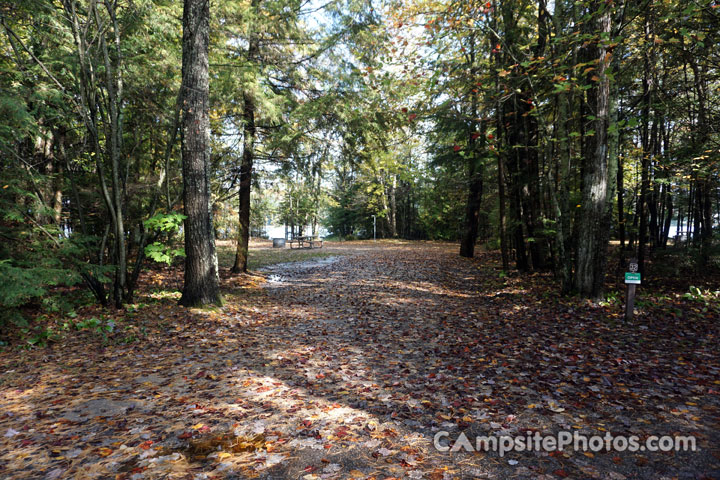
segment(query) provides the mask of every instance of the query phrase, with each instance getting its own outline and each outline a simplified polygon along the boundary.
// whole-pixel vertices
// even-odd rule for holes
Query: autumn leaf
[[[106,447],[101,447],[103,448],[98,449],[98,454],[103,457],[106,457],[112,454],[113,452],[112,450]]]

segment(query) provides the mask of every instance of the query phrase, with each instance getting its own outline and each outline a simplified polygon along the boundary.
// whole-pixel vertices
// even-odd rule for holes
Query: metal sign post
[[[631,258],[628,267],[629,271],[625,273],[625,284],[627,285],[626,292],[625,319],[627,321],[632,320],[634,312],[634,307],[636,292],[636,286],[641,284],[641,274],[637,272],[639,267],[637,259]]]

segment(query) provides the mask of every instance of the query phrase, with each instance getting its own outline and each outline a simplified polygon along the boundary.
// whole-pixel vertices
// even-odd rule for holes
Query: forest
[[[510,425],[515,386],[536,381],[517,373],[499,401],[452,366],[472,352],[466,371],[486,371],[474,362],[490,357],[504,369],[528,371],[522,359],[535,358],[550,377],[561,350],[579,364],[570,383],[581,390],[597,380],[599,389],[576,395],[573,409],[586,409],[594,396],[630,410],[653,387],[678,400],[684,425],[638,413],[634,419],[696,433],[713,453],[671,461],[692,467],[693,478],[718,478],[719,439],[710,419],[718,407],[720,283],[720,0],[675,0],[0,0],[0,369],[9,373],[0,383],[0,425],[9,453],[0,455],[0,477],[29,478],[188,478],[200,471],[222,479],[231,471],[255,478],[487,478],[460,467],[465,462],[407,445],[390,454],[401,430],[381,423],[407,414],[424,426]],[[244,368],[245,384],[267,389],[262,374],[291,389],[299,384],[328,403],[385,419],[363,431],[371,436],[367,465],[304,455],[293,465],[283,429],[262,414],[263,399],[247,397],[232,436],[219,420],[163,434],[190,450],[155,439],[158,429],[143,432],[142,441],[55,450],[11,422],[30,414],[17,397],[35,380],[60,397],[69,378],[84,377],[88,392],[130,380],[109,374],[129,367],[159,397],[186,398],[155,378],[153,360],[138,353],[137,363],[124,357],[145,348],[164,358],[158,365],[197,365],[179,375],[211,384]],[[492,477],[655,478],[678,471],[668,464],[592,459],[592,466],[534,465],[500,462]],[[109,425],[117,417],[100,412],[145,412],[149,400],[131,400],[130,389],[79,409]],[[338,359],[375,373],[356,389],[340,387],[350,376],[325,371],[331,344],[348,354]],[[572,407],[555,402],[565,378],[530,388],[539,397],[523,404],[544,404],[548,418]],[[622,317],[628,266],[642,276],[637,309]],[[273,249],[269,239],[324,238],[323,249]],[[444,401],[414,395],[428,375],[437,376]],[[187,462],[169,477],[143,451]],[[230,415],[208,407],[215,394],[200,393],[192,414]],[[227,357],[227,373],[214,356],[198,353],[197,341],[208,342]],[[365,391],[381,384],[382,407],[366,407]],[[21,449],[44,455],[38,466],[20,464]],[[331,441],[350,442],[352,427],[334,426]],[[585,371],[593,351],[609,372]],[[312,377],[311,384],[293,383],[300,364]],[[52,429],[70,428],[81,420],[67,415]],[[450,342],[434,344],[412,322]],[[428,372],[411,350],[441,366]],[[655,381],[635,397],[632,384]],[[265,421],[263,429],[237,432],[251,423]],[[507,326],[514,325],[528,343],[521,343]],[[646,375],[632,377],[626,360]],[[671,376],[655,373],[650,357]],[[307,438],[329,439],[320,429]],[[236,385],[220,380],[230,396]]]
[[[718,4],[714,2],[450,2],[331,2],[327,4],[260,0],[251,3],[221,2],[209,13],[209,97],[204,101],[209,123],[207,174],[214,236],[240,240],[233,272],[246,272],[248,238],[271,218],[297,232],[306,225],[340,239],[371,237],[374,216],[379,237],[461,241],[460,254],[472,258],[477,243],[501,251],[503,270],[553,271],[563,292],[601,298],[610,239],[637,258],[642,273],[650,250],[682,246],[701,269],[713,263],[713,225],[720,215],[719,154]],[[184,119],[182,81],[182,6],[175,2],[50,2],[35,0],[2,6],[2,193],[2,270],[7,283],[1,304],[14,309],[54,285],[84,283],[100,303],[132,304],[138,277],[149,261],[168,261],[184,253],[177,238],[184,220],[181,137]]]

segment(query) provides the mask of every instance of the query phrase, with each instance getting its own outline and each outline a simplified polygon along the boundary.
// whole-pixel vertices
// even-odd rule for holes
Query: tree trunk
[[[392,174],[392,179],[390,184],[389,193],[389,217],[390,235],[394,238],[398,236],[397,229],[397,191],[397,174]]]
[[[250,93],[246,92],[244,96],[244,140],[243,153],[240,174],[239,209],[239,218],[237,244],[235,260],[234,264],[231,270],[232,273],[241,273],[247,271],[247,264],[249,243],[250,204],[251,198],[252,174],[254,159],[254,141],[256,133],[255,118],[255,105]]]
[[[498,154],[497,156],[498,174],[498,191],[499,213],[499,231],[501,251],[502,265],[503,271],[509,271],[509,259],[507,241],[506,214],[505,191],[504,164],[502,156]]]
[[[472,258],[474,254],[475,243],[477,239],[479,220],[479,214],[481,205],[483,181],[483,172],[481,160],[477,158],[477,153],[473,152],[470,162],[468,199],[467,200],[464,230],[461,242],[460,255],[464,257]]]
[[[255,115],[256,105],[250,88],[247,85],[243,97],[244,105],[243,117],[244,121],[243,130],[244,139],[243,144],[243,153],[240,171],[239,202],[239,218],[236,254],[234,264],[231,269],[231,273],[240,273],[247,272],[247,267],[250,231],[250,218],[252,178],[254,159],[254,149],[256,134]],[[258,54],[259,48],[258,38],[251,24],[248,42],[247,57],[248,64],[252,67]],[[255,15],[259,0],[251,0],[251,9]]]
[[[491,146],[492,151],[497,155],[497,167],[498,171],[497,175],[498,189],[499,215],[499,233],[503,271],[509,271],[509,254],[507,224],[506,201],[506,184],[505,163],[503,155],[495,148]],[[495,117],[496,137],[495,142],[498,147],[501,145],[503,128],[503,111],[500,92],[502,91],[499,74],[494,74],[494,80],[495,94],[497,98],[495,109]],[[501,71],[501,58],[499,54],[495,56],[495,62],[496,72]],[[497,31],[497,17],[492,15],[491,25],[493,29]],[[489,39],[491,45],[501,39],[495,36]]]
[[[679,204],[678,209],[678,219],[676,233],[673,245],[676,246],[679,244],[679,239],[681,239],[683,234],[684,220],[682,207]],[[678,196],[678,200],[680,201],[682,197],[682,189]]]
[[[182,152],[185,222],[185,262],[184,285],[180,304],[186,306],[200,306],[208,304],[221,304],[218,278],[217,261],[211,215],[209,166],[210,156],[209,92],[208,55],[209,33],[209,0],[185,0],[183,14],[182,117]]]
[[[696,174],[693,175],[691,186],[690,205],[690,212],[688,221],[688,225],[692,225],[692,246],[698,246],[700,239],[700,215],[698,207],[699,203],[698,198],[700,194],[699,181]],[[688,246],[690,246],[690,235],[688,235]]]
[[[460,249],[460,255],[469,258],[473,257],[478,234],[479,216],[481,206],[483,182],[483,164],[476,143],[477,134],[476,127],[478,112],[478,103],[477,92],[475,88],[470,92],[471,100],[471,105],[469,129],[468,152],[469,156],[468,163],[469,184],[464,225]],[[471,71],[475,70],[475,46],[474,37],[471,37],[470,63]],[[480,137],[484,137],[481,132]]]
[[[621,246],[621,249],[625,249],[626,232],[625,225],[626,227],[626,222],[624,210],[624,166],[622,157],[618,155],[617,184],[617,207],[618,229],[618,234]]]
[[[669,233],[673,216],[673,196],[669,186],[668,185],[667,197],[667,201],[666,214],[663,228],[662,237],[662,248],[667,248],[667,245],[669,237]]]
[[[121,180],[122,126],[121,106],[123,99],[123,85],[120,64],[113,65],[104,35],[99,38],[102,49],[106,77],[107,101],[109,105],[109,125],[106,134],[110,140],[109,153],[111,172],[112,200],[114,204],[115,215],[114,234],[114,245],[117,264],[116,263],[113,296],[116,308],[121,308],[125,293],[127,277],[127,254],[124,224],[124,185]],[[120,34],[113,7],[111,3],[105,3],[106,7],[113,23],[113,29],[116,54],[115,62],[120,62]],[[96,7],[94,8],[97,29],[101,31],[104,27]]]
[[[114,303],[117,308],[121,308],[126,284],[127,267],[124,223],[125,191],[121,178],[123,85],[122,76],[122,59],[120,47],[120,31],[116,16],[114,3],[109,2],[104,4],[112,24],[112,30],[99,16],[97,0],[91,0],[85,10],[87,17],[85,24],[81,24],[76,2],[72,0],[63,0],[63,6],[70,24],[78,60],[79,74],[78,85],[81,103],[77,105],[89,134],[90,142],[94,155],[100,191],[111,221],[113,243],[111,256],[115,265],[113,288]],[[103,69],[93,63],[94,56],[90,54],[91,48],[88,42],[88,35],[98,35],[91,43],[97,40]],[[109,159],[111,174],[111,185],[108,189],[105,171],[105,163]],[[106,36],[112,32],[114,49],[111,57]],[[104,86],[97,78],[97,71],[104,71],[105,77]],[[106,128],[102,138],[105,148],[101,146],[100,124]],[[99,254],[104,255],[104,241]],[[97,32],[90,29],[94,22]]]
[[[660,185],[656,181],[658,176],[657,159],[659,156],[658,124],[660,123],[658,109],[655,108],[652,123],[650,145],[651,151],[649,176],[651,185],[649,198],[646,206],[647,206],[649,217],[648,229],[649,233],[649,242],[652,248],[658,247],[659,232],[658,211],[658,206],[660,194],[659,189]]]
[[[713,218],[712,213],[712,175],[706,172],[700,172],[696,177],[696,189],[697,207],[695,212],[696,216],[696,227],[699,231],[698,233],[701,246],[701,266],[706,266],[709,262],[712,237]],[[705,70],[699,65],[694,57],[690,63],[694,74],[694,85],[696,92],[698,113],[696,131],[697,129],[696,148],[703,152],[707,147],[710,129],[708,121],[707,104],[708,97]]]
[[[557,99],[558,109],[558,116],[555,127],[555,133],[557,149],[557,175],[553,165],[549,170],[550,174],[549,189],[555,222],[556,236],[555,240],[556,274],[559,278],[561,283],[561,293],[566,294],[572,290],[572,265],[571,238],[569,194],[570,182],[571,158],[567,136],[568,108],[568,98],[564,92],[560,92]],[[558,29],[564,24],[564,3],[556,2],[555,22]]]
[[[594,125],[595,129],[593,156],[587,160],[584,176],[581,207],[582,211],[578,232],[578,252],[576,278],[576,288],[581,295],[592,298],[599,298],[602,294],[605,261],[609,232],[605,226],[609,211],[607,207],[608,181],[608,148],[607,141],[610,99],[610,86],[607,71],[611,56],[602,40],[598,40],[598,51],[597,84],[589,98],[594,97],[596,109]],[[610,5],[603,2],[597,2],[595,6],[599,16],[598,34],[610,35],[611,19]]]
[[[651,69],[654,65],[654,58],[651,58],[651,50],[645,52],[643,75],[643,98],[641,139],[642,149],[641,172],[641,189],[637,208],[639,220],[638,245],[638,263],[640,272],[644,274],[644,266],[646,255],[648,236],[648,222],[647,213],[649,205],[650,183],[650,158],[652,154],[651,143],[650,123],[651,119],[650,115],[653,98],[653,88],[651,73]],[[650,22],[650,13],[646,13],[645,22],[645,32],[646,40],[652,46],[652,32]]]

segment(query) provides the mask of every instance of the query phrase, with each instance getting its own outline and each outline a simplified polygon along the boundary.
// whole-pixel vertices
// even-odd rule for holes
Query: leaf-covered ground
[[[720,376],[717,307],[671,295],[645,298],[633,323],[622,322],[620,303],[596,304],[558,296],[552,280],[545,276],[499,276],[496,254],[484,253],[471,260],[458,258],[456,245],[378,242],[328,246],[317,261],[272,266],[261,276],[223,277],[226,305],[217,310],[187,310],[176,305],[172,294],[161,293],[179,281],[155,272],[143,280],[149,304],[102,319],[113,324],[113,332],[80,330],[41,350],[5,349],[0,360],[0,478],[200,478],[430,478],[512,478],[687,479],[720,478]],[[473,436],[568,430],[593,435],[694,435],[698,440],[698,452],[513,452],[502,458],[494,453],[442,453],[432,446],[433,435],[440,430]]]

